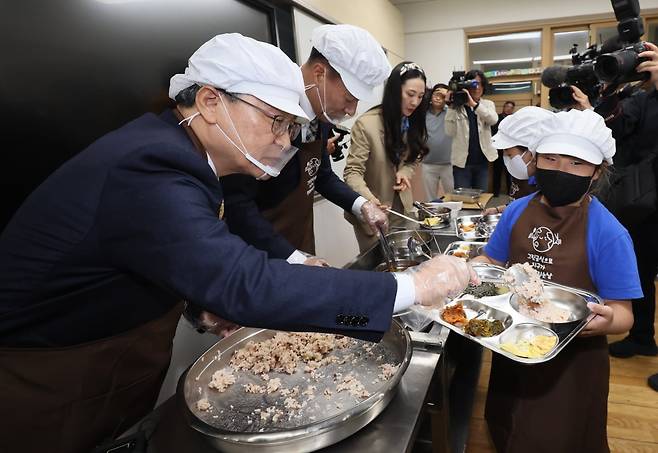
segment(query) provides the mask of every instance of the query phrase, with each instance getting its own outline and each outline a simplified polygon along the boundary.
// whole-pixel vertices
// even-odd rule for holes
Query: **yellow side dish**
[[[500,346],[502,350],[509,352],[517,356],[529,358],[538,358],[542,357],[552,350],[557,343],[557,338],[554,336],[548,336],[538,335],[529,340],[522,339],[515,343],[502,343]]]
[[[438,217],[429,217],[425,219],[424,220],[424,224],[427,226],[432,227],[437,225],[441,222],[440,221]]]

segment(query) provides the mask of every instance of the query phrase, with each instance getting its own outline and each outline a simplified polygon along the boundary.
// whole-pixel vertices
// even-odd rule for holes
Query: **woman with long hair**
[[[374,202],[381,207],[389,207],[400,212],[409,212],[413,205],[411,189],[411,180],[417,164],[428,153],[425,117],[428,103],[423,102],[426,90],[426,77],[422,68],[413,62],[406,61],[397,65],[392,71],[385,85],[382,104],[367,111],[356,121],[351,132],[351,143],[344,173],[344,181],[353,189],[365,198]],[[360,250],[364,251],[375,241],[376,233],[355,218],[352,214],[346,213],[346,219],[353,224]]]

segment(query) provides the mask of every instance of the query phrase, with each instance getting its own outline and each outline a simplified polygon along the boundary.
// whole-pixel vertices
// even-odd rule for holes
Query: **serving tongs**
[[[479,201],[475,202],[480,210],[479,218],[475,222],[475,226],[476,232],[482,236],[490,236],[492,232],[491,227],[486,221],[485,210],[485,206]]]
[[[427,224],[426,223],[412,218],[398,212],[390,208],[387,208],[386,211],[390,213],[398,216],[409,221],[417,224],[423,226],[427,226]]]
[[[382,248],[383,253],[389,272],[395,272],[397,269],[394,252],[381,226],[377,225],[379,233],[379,241]]]
[[[422,211],[427,215],[430,217],[437,217],[436,213],[433,212],[424,206],[423,205],[423,204],[417,201],[414,201],[413,204],[416,208]]]

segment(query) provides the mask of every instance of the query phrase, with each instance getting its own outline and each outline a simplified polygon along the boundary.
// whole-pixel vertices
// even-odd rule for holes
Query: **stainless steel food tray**
[[[481,298],[477,299],[470,295],[466,294],[454,299],[449,305],[461,301],[469,301],[464,303],[465,310],[468,305],[482,304],[479,308],[485,311],[486,319],[499,319],[505,325],[508,319],[512,323],[499,335],[491,337],[476,337],[466,334],[463,329],[446,322],[439,316],[434,316],[435,320],[458,334],[478,343],[487,348],[510,359],[521,363],[530,364],[542,363],[550,360],[556,356],[569,342],[573,340],[594,316],[586,306],[586,302],[603,303],[600,297],[592,293],[576,288],[568,287],[547,281],[543,281],[546,293],[554,303],[565,308],[569,307],[572,312],[577,311],[580,316],[585,316],[581,320],[562,323],[545,323],[523,315],[513,308],[511,302],[513,295],[509,293],[502,295]],[[558,343],[549,353],[540,358],[526,358],[517,356],[501,349],[500,344],[508,340],[517,333],[522,336],[530,329],[550,329],[558,338]],[[503,283],[502,278],[505,268],[498,266],[478,263],[473,266],[482,280],[492,282]],[[466,315],[470,319],[478,310],[471,310],[471,316]]]
[[[461,216],[456,219],[456,233],[458,237],[464,240],[471,240],[488,239],[495,229],[502,214],[492,214],[490,215],[477,215]],[[471,222],[477,226],[471,231],[466,232],[462,231],[463,226]],[[477,227],[478,222],[483,225],[485,231]]]
[[[474,203],[478,201],[484,190],[479,189],[463,188],[456,188],[449,194],[452,201],[460,201],[468,203]]]
[[[237,381],[222,394],[207,387],[214,371],[227,367],[233,352],[245,346],[248,341],[262,341],[273,337],[277,331],[248,328],[242,328],[229,337],[218,342],[202,355],[181,378],[178,385],[177,397],[189,424],[203,435],[214,447],[226,452],[309,452],[331,445],[351,435],[365,426],[384,410],[395,394],[398,385],[411,359],[412,351],[409,333],[394,319],[391,327],[378,344],[357,340],[341,353],[360,355],[358,363],[330,364],[318,370],[324,377],[314,381],[309,374],[299,370],[293,375],[269,372],[270,378],[281,378],[283,388],[299,386],[302,391],[309,385],[316,385],[315,396],[297,416],[287,417],[275,424],[268,422],[262,424],[258,418],[251,415],[255,408],[263,409],[273,405],[282,408],[285,397],[278,392],[271,394],[246,394],[242,385],[249,383],[264,384],[261,378],[248,372],[234,372]],[[333,373],[354,374],[371,394],[363,400],[352,396],[347,392],[336,393]],[[388,380],[375,382],[380,371],[379,365],[385,363],[401,364],[396,373]],[[203,412],[196,408],[197,400],[206,397],[213,406],[213,411]],[[328,398],[323,395],[324,388],[330,388],[334,393]],[[364,346],[371,348],[370,353],[364,353]]]
[[[488,243],[481,241],[456,241],[449,244],[443,253],[447,255],[454,255],[455,252],[463,246],[469,246],[469,257],[464,259],[470,259],[474,258],[480,254],[480,249]]]

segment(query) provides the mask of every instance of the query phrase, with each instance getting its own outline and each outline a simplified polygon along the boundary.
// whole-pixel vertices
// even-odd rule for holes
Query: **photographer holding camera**
[[[472,70],[467,73],[455,72],[449,84],[448,103],[450,107],[446,115],[445,124],[446,134],[453,137],[452,150],[452,162],[455,188],[474,188],[486,191],[488,186],[488,163],[494,161],[498,158],[498,154],[491,141],[491,127],[495,125],[498,120],[495,104],[491,101],[481,98],[488,86],[488,82],[483,72],[478,70]]]
[[[658,211],[655,204],[656,198],[656,187],[658,143],[654,129],[658,123],[658,47],[651,43],[643,43],[645,50],[637,55],[642,60],[635,69],[638,73],[648,73],[647,89],[639,91],[621,101],[622,94],[616,93],[604,98],[594,110],[605,118],[608,126],[612,129],[618,150],[615,164],[620,178],[636,178],[645,189],[643,205],[629,203],[627,208],[617,216],[628,229],[634,244],[644,297],[633,301],[634,323],[627,338],[609,345],[610,353],[613,357],[626,358],[636,355],[654,356],[658,354],[655,338],[654,320],[655,312],[655,278],[658,271],[658,239],[654,233],[658,228]],[[588,98],[577,88],[573,87],[576,108],[583,109],[592,108]],[[617,214],[616,206],[622,202],[613,197],[624,197],[618,192],[623,190],[614,183],[609,197],[614,200],[610,209]],[[658,391],[658,374],[649,378],[649,385]]]

